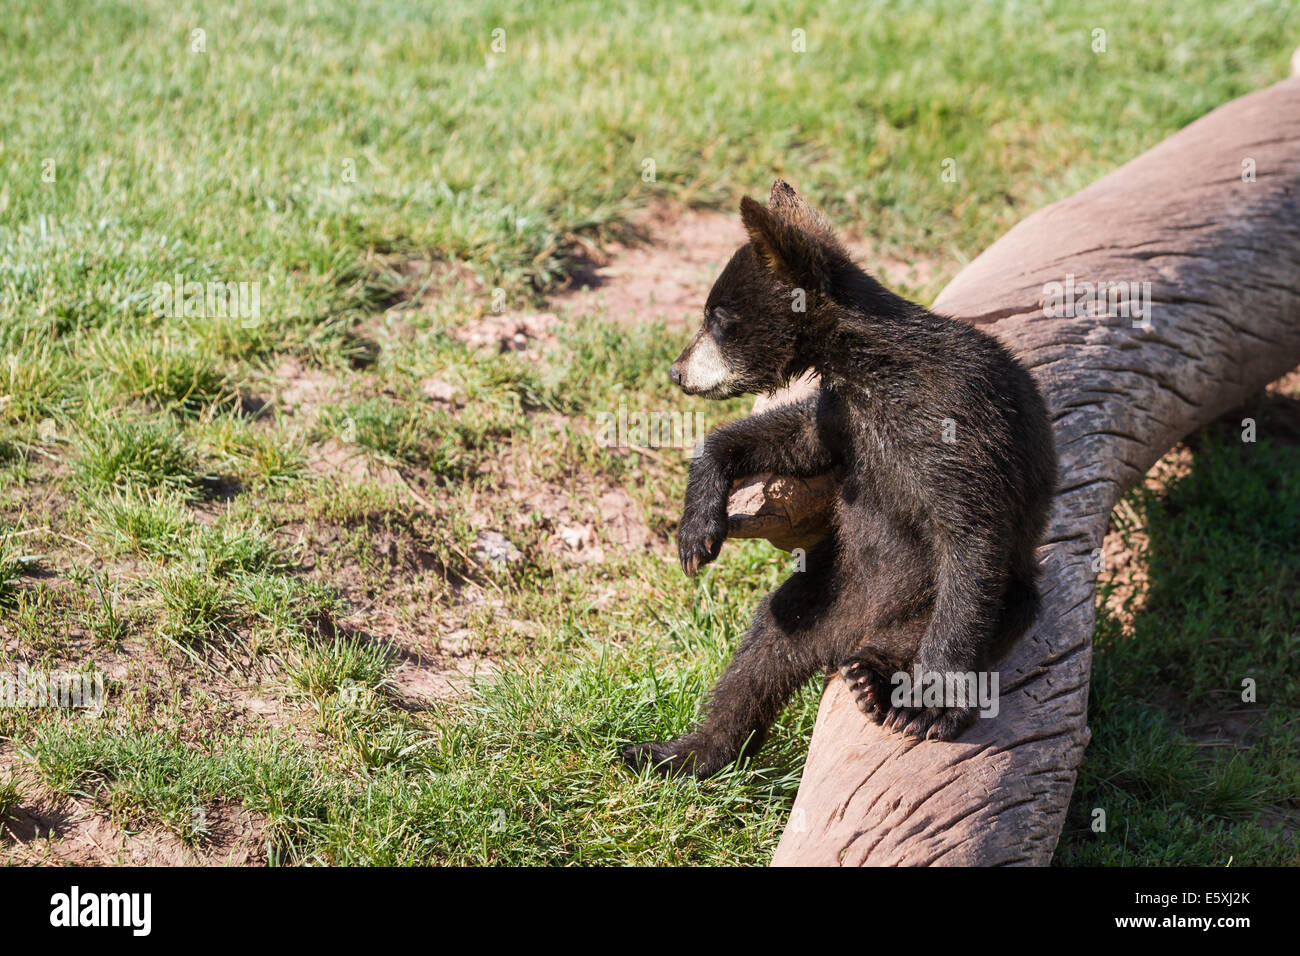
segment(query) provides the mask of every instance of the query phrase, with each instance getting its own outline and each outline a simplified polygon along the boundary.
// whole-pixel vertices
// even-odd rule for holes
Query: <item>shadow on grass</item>
[[[1103,601],[1116,582],[1102,576],[1089,709],[1092,743],[1085,755],[1056,859],[1062,865],[1247,865],[1300,863],[1300,548],[1300,400],[1272,392],[1186,440],[1194,460],[1190,473],[1171,479],[1163,490],[1137,489],[1127,496],[1141,527],[1121,530],[1126,539],[1143,532],[1148,539],[1145,595],[1131,609],[1131,629]],[[1256,442],[1247,441],[1245,419],[1254,419]]]

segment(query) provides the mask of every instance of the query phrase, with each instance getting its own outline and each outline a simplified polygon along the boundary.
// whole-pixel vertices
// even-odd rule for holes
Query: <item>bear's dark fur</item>
[[[706,717],[693,732],[675,741],[635,744],[622,753],[632,765],[706,776],[758,747],[788,698],[818,670],[839,667],[864,712],[895,731],[950,740],[974,715],[973,707],[892,707],[890,675],[896,672],[972,673],[988,669],[1023,635],[1038,610],[1035,555],[1056,479],[1055,449],[1045,404],[1028,372],[994,339],[968,324],[936,315],[892,293],[856,265],[821,217],[783,181],[775,182],[767,207],[747,197],[740,210],[750,240],[736,252],[709,293],[702,328],[671,368],[671,376],[686,392],[714,399],[775,390],[809,369],[821,376],[819,398],[734,422],[711,432],[691,467],[679,535],[680,564],[689,575],[716,557],[726,536],[728,495],[734,479],[763,471],[803,477],[834,471],[838,492],[829,535],[806,555],[806,566],[763,599],[738,651],[711,693]]]

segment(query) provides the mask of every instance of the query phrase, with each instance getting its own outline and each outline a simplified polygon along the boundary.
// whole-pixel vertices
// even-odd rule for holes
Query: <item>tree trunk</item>
[[[1062,473],[1040,559],[1044,607],[1036,624],[1001,665],[1000,714],[976,723],[956,742],[919,742],[884,731],[860,715],[838,675],[828,680],[793,814],[774,857],[774,865],[1048,864],[1059,837],[1083,750],[1090,738],[1086,717],[1098,558],[1111,507],[1176,441],[1243,403],[1300,362],[1300,79],[1290,79],[1221,107],[1083,191],[1029,216],[962,271],[934,302],[934,311],[977,324],[1007,345],[1034,374],[1050,406]],[[734,535],[767,537],[786,549],[815,539],[824,527],[832,486],[759,475],[732,496]],[[1147,322],[1099,310],[1054,317],[1044,310],[1054,283],[1151,283]]]

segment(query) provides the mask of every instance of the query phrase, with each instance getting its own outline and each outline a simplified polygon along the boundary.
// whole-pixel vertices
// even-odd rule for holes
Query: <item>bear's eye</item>
[[[725,336],[734,332],[740,326],[740,321],[734,316],[721,309],[715,309],[712,313],[711,318],[714,328],[720,335]]]

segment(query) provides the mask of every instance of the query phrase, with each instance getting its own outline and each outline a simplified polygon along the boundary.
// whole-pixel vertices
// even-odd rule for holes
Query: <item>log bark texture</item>
[[[1096,578],[1093,568],[1113,504],[1178,440],[1240,405],[1300,362],[1300,79],[1292,78],[1219,108],[1081,192],[1030,215],[963,270],[933,303],[934,311],[977,324],[1006,344],[1035,375],[1051,410],[1062,471],[1049,529],[1039,553],[1045,606],[1036,624],[1000,667],[1001,709],[996,719],[981,719],[956,742],[918,742],[885,732],[859,714],[838,675],[828,679],[801,785],[773,865],[1047,865],[1057,843],[1089,731],[1086,722]],[[796,483],[759,475],[732,495],[732,533],[767,538],[788,549],[821,534],[833,490],[828,483]],[[1048,284],[1067,282],[1151,284],[1149,328],[1135,327],[1132,318],[1106,314],[1045,315]]]

